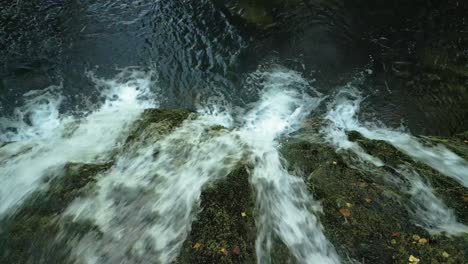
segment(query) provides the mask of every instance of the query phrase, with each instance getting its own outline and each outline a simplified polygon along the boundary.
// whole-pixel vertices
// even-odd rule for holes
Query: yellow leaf
[[[442,255],[444,258],[449,258],[450,256],[445,250]]]
[[[418,242],[420,245],[424,245],[428,243],[428,240],[424,238],[422,238],[418,240]]]
[[[349,208],[353,207],[352,206],[352,204],[350,203],[346,203],[346,206]]]
[[[225,255],[227,255],[227,250],[225,248],[221,248],[220,251],[222,253]]]
[[[412,236],[413,240],[417,241],[422,238],[418,235],[414,235]]]
[[[247,215],[245,212],[241,212],[241,216],[244,217],[248,216]]]
[[[197,249],[201,248],[202,245],[201,244],[197,242],[198,243],[196,243],[193,245],[193,249],[199,250]]]
[[[412,255],[410,255],[409,260],[410,263],[414,263],[416,264],[420,262],[420,259]]]
[[[335,161],[332,162],[333,165],[337,165],[337,162]]]

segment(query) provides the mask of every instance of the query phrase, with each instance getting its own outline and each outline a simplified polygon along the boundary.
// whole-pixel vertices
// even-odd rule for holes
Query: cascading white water
[[[334,107],[327,115],[327,119],[331,121],[336,129],[334,129],[335,133],[342,131],[357,131],[367,138],[375,140],[382,140],[388,142],[401,151],[416,160],[420,161],[437,170],[447,176],[451,177],[468,188],[468,162],[457,155],[442,145],[432,146],[426,146],[417,139],[408,133],[402,131],[391,129],[368,122],[363,124],[358,121],[357,116],[362,98],[359,92],[354,89],[344,89],[337,95]],[[333,133],[328,138],[336,143],[343,141],[336,138]]]
[[[259,263],[270,263],[270,252],[273,241],[273,236],[279,237],[300,263],[339,263],[338,257],[323,233],[323,229],[317,218],[312,212],[318,213],[321,209],[308,192],[302,178],[290,175],[283,166],[277,148],[277,140],[279,136],[294,132],[309,113],[319,105],[321,99],[310,97],[304,93],[293,88],[294,84],[305,82],[300,76],[292,72],[274,72],[268,73],[263,84],[264,90],[259,102],[244,118],[245,123],[239,132],[242,139],[246,142],[252,152],[251,158],[254,165],[254,169],[251,180],[256,190],[259,215],[257,220],[258,234],[256,244],[256,252]]]
[[[104,234],[103,238],[91,243],[87,240],[80,244],[78,253],[88,263],[147,263],[156,259],[161,263],[170,263],[176,256],[190,230],[194,206],[198,203],[202,188],[207,183],[226,176],[234,165],[241,159],[242,153],[241,146],[233,136],[222,132],[210,131],[210,127],[217,125],[228,125],[215,116],[206,115],[185,124],[155,145],[137,149],[137,153],[121,156],[115,166],[98,183],[99,190],[96,196],[77,202],[68,211],[78,217],[92,218]],[[158,153],[155,158],[154,153]]]
[[[59,113],[59,108],[64,99],[60,94],[60,87],[51,87],[43,91],[36,91],[26,94],[26,102],[24,106],[15,110],[15,116],[9,119],[3,118],[0,122],[0,128],[3,133],[0,137],[0,141],[12,142],[0,148],[0,164],[2,168],[0,175],[0,216],[4,214],[12,208],[14,208],[32,192],[43,185],[42,180],[47,176],[53,176],[60,171],[67,162],[97,162],[101,159],[105,159],[115,147],[130,125],[141,113],[145,108],[154,107],[154,94],[149,90],[151,73],[145,73],[134,70],[129,70],[119,74],[114,80],[102,80],[93,78],[96,83],[102,90],[104,102],[100,107],[81,118]]]
[[[416,138],[407,133],[387,128],[382,125],[378,126],[374,123],[361,123],[357,117],[360,105],[363,99],[360,93],[350,85],[339,92],[330,106],[326,118],[329,123],[322,131],[328,141],[341,149],[349,149],[364,161],[369,162],[378,167],[385,165],[380,159],[369,154],[356,143],[349,140],[346,132],[357,131],[367,138],[375,140],[382,140],[387,142],[416,160],[421,161],[445,175],[453,178],[465,186],[468,182],[468,163],[442,145],[431,147],[425,146]],[[409,186],[397,179],[387,177],[388,181],[399,186],[404,191],[412,196],[412,205],[407,208],[421,225],[432,233],[439,233],[444,232],[450,235],[459,235],[468,232],[468,227],[458,222],[452,209],[448,208],[441,199],[434,194],[431,186],[423,181],[421,177],[413,170],[397,168],[395,169],[409,182]]]
[[[303,92],[294,89],[298,81],[304,86],[305,82],[297,73],[289,71],[276,71],[265,75],[261,98],[246,115],[239,118],[241,124],[239,128],[230,127],[233,123],[228,113],[214,114],[202,109],[197,120],[189,120],[176,130],[156,144],[137,149],[137,153],[121,156],[114,167],[98,182],[99,189],[96,196],[78,200],[67,211],[78,218],[93,219],[104,233],[102,237],[87,237],[79,245],[75,253],[87,263],[114,263],[118,260],[122,263],[145,263],[155,259],[162,263],[169,263],[174,260],[190,230],[190,226],[194,216],[193,207],[198,204],[202,189],[206,184],[226,176],[245,155],[249,155],[255,166],[251,181],[256,186],[259,209],[258,225],[260,230],[257,242],[258,263],[267,263],[270,253],[265,245],[270,243],[272,234],[278,236],[301,263],[339,263],[338,257],[323,233],[322,227],[313,213],[320,211],[319,206],[309,195],[302,179],[288,174],[283,167],[276,146],[276,139],[295,130],[306,115],[319,104],[320,99],[310,97]],[[222,125],[232,129],[215,132],[208,128],[215,125]]]
[[[303,179],[289,173],[285,168],[278,150],[278,139],[297,130],[309,113],[319,106],[324,98],[318,93],[297,73],[282,69],[254,73],[261,82],[258,100],[236,116],[220,104],[201,108],[196,119],[188,119],[179,128],[162,138],[154,130],[143,131],[145,139],[154,136],[153,143],[137,141],[123,150],[121,147],[131,125],[145,109],[157,107],[154,93],[150,91],[151,75],[136,71],[126,71],[112,80],[91,79],[103,90],[104,103],[81,118],[59,113],[59,108],[64,99],[59,93],[60,87],[28,93],[24,107],[16,111],[16,119],[1,119],[2,141],[11,142],[0,147],[1,180],[0,193],[0,215],[17,206],[31,192],[43,186],[42,179],[47,176],[58,174],[67,162],[103,162],[112,157],[115,162],[112,168],[97,177],[96,192],[73,202],[65,213],[79,219],[92,220],[99,228],[100,234],[90,233],[74,244],[74,255],[84,263],[147,263],[151,262],[170,263],[175,260],[189,232],[199,204],[201,192],[207,184],[226,177],[239,162],[250,162],[253,166],[250,180],[256,190],[257,216],[257,228],[256,255],[259,263],[271,263],[272,247],[279,238],[299,263],[340,263],[340,259],[325,235],[316,214],[321,213],[321,207],[308,191]],[[323,131],[328,141],[337,147],[353,151],[365,162],[381,167],[385,165],[381,160],[368,154],[358,144],[348,140],[346,131],[356,130],[368,138],[384,140],[417,159],[464,184],[466,162],[442,146],[430,147],[424,146],[415,138],[403,132],[380,127],[369,123],[362,124],[356,117],[362,97],[356,90],[346,88],[338,94],[326,116],[329,122]],[[467,227],[457,222],[453,211],[435,196],[430,185],[412,169],[402,167],[395,170],[409,182],[401,184],[402,190],[413,197],[408,209],[429,232],[456,235],[467,232]],[[211,129],[220,125],[228,129]]]
[[[423,180],[421,176],[415,171],[403,166],[397,170],[403,176],[410,181],[410,187],[407,191],[412,197],[412,204],[408,206],[410,211],[418,221],[417,224],[427,229],[431,233],[441,233],[443,232],[449,235],[459,235],[464,233],[468,233],[468,227],[458,222],[454,213],[454,211],[446,206],[443,201],[436,197],[431,186]]]

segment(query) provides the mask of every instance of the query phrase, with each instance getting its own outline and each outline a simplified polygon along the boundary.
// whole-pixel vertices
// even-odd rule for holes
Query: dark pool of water
[[[396,65],[388,62],[410,58],[419,44],[445,38],[444,32],[459,32],[452,39],[463,38],[464,24],[436,12],[439,7],[431,3],[428,11],[415,12],[410,8],[378,1],[371,7],[364,1],[339,1],[332,7],[318,7],[318,1],[303,1],[302,6],[280,17],[289,23],[286,28],[281,26],[262,37],[242,27],[217,5],[208,0],[28,0],[13,0],[0,3],[0,77],[0,113],[5,116],[21,103],[21,96],[29,90],[42,89],[50,85],[62,84],[68,106],[79,106],[84,97],[95,99],[98,92],[84,72],[91,70],[101,77],[111,77],[122,68],[133,66],[156,71],[159,79],[157,86],[163,90],[163,106],[193,108],[196,103],[209,97],[216,96],[238,105],[251,100],[249,93],[241,87],[247,73],[274,57],[273,61],[301,71],[306,77],[318,79],[317,88],[323,92],[332,92],[335,86],[366,68],[372,68],[374,72],[371,82],[362,89],[369,95],[368,108],[376,113],[377,117],[394,126],[405,120],[407,126],[417,133],[450,134],[468,129],[465,121],[468,114],[466,84],[457,81],[457,91],[451,91],[443,85],[423,84],[411,85],[410,78],[399,79],[387,71]],[[424,23],[424,13],[433,15],[432,24]],[[453,13],[458,14],[466,9],[456,4]],[[389,22],[394,13],[402,16],[393,19],[401,22]],[[403,60],[398,68],[408,64]],[[384,36],[380,30],[387,27]],[[414,14],[413,21],[406,20]],[[398,7],[406,12],[397,12]]]

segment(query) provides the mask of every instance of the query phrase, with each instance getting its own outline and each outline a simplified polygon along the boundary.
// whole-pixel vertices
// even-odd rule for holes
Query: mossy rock
[[[468,203],[467,199],[468,193],[468,188],[466,188],[453,179],[444,175],[423,163],[415,161],[410,157],[384,141],[372,140],[365,138],[357,132],[353,130],[349,135],[350,140],[357,142],[370,154],[379,158],[387,164],[396,168],[400,165],[409,164],[420,175],[429,182],[434,189],[435,193],[442,198],[447,205],[454,210],[457,216],[461,222],[468,224]],[[462,157],[466,157],[468,154],[467,144],[457,138],[448,138],[427,137],[420,140],[425,140],[425,144],[434,145],[442,144],[453,150]]]
[[[124,149],[137,142],[145,144],[153,143],[162,138],[163,136],[169,134],[174,129],[182,124],[184,120],[185,120],[196,115],[192,112],[184,109],[146,109],[142,114],[138,121],[136,121],[126,141],[126,147]]]
[[[200,211],[195,222],[193,223],[191,232],[183,247],[182,252],[176,263],[256,263],[255,248],[255,244],[256,232],[254,218],[254,194],[249,182],[249,175],[245,167],[241,166],[236,169],[228,175],[226,179],[221,180],[208,186],[202,193]]]
[[[70,257],[71,247],[67,244],[69,239],[82,236],[91,231],[99,233],[98,229],[93,223],[86,221],[76,221],[70,217],[60,217],[72,201],[86,192],[94,183],[98,174],[110,168],[111,164],[91,164],[69,163],[64,168],[62,177],[56,177],[51,180],[47,191],[38,191],[32,194],[19,209],[7,218],[1,221],[0,238],[0,263],[71,263]]]
[[[355,261],[363,263],[407,263],[411,255],[420,259],[422,263],[463,263],[468,256],[468,237],[448,237],[440,235],[431,235],[413,222],[405,206],[409,201],[409,197],[394,186],[387,183],[382,177],[378,176],[379,170],[384,170],[388,168],[376,168],[375,172],[361,170],[359,166],[355,166],[356,160],[352,153],[345,151],[336,152],[334,148],[325,144],[296,139],[283,142],[281,151],[286,160],[292,173],[300,172],[313,196],[322,202],[324,214],[319,218],[325,228],[326,235],[335,247],[345,263]],[[367,148],[375,151],[368,151],[375,156],[380,150],[384,155],[378,157],[389,160],[393,159],[411,162],[406,156],[389,145],[378,142],[367,142]],[[350,137],[357,141],[358,133]],[[419,237],[416,241],[412,236]]]

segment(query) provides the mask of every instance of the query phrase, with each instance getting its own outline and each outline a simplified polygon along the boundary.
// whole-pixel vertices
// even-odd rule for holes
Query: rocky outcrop
[[[64,219],[60,220],[61,215],[72,201],[93,188],[96,176],[110,168],[111,164],[91,164],[69,163],[64,167],[61,177],[56,177],[49,181],[47,191],[38,191],[32,194],[19,210],[0,222],[0,263],[67,263],[69,257],[70,249],[66,242],[71,237],[80,237],[91,231],[97,231],[93,223],[84,221],[76,221],[65,216]],[[67,240],[63,240],[66,235]]]
[[[283,144],[282,151],[292,171],[300,171],[313,195],[322,202],[324,212],[321,218],[328,237],[346,262],[346,257],[364,263],[407,263],[410,256],[417,258],[423,263],[462,263],[467,256],[468,236],[456,237],[449,237],[442,235],[432,235],[418,225],[408,212],[407,205],[411,203],[408,194],[381,176],[393,171],[390,166],[366,171],[357,166],[352,154],[345,151],[336,152],[332,147],[320,143],[303,140],[291,140]],[[444,176],[423,164],[414,161],[385,142],[365,139],[356,132],[352,132],[350,138],[357,142],[369,153],[381,159],[390,165],[409,164],[428,179],[437,193],[449,207],[454,208],[460,222],[468,224],[466,216],[468,205],[466,194],[468,190],[453,180]],[[389,173],[394,177],[400,177],[396,174]]]
[[[430,233],[422,227],[408,210],[408,206],[411,202],[411,196],[397,184],[392,183],[392,177],[397,182],[405,182],[394,169],[403,163],[422,175],[433,188],[435,193],[452,209],[461,223],[468,224],[468,189],[424,164],[415,161],[386,142],[366,139],[357,132],[348,133],[349,139],[357,143],[367,152],[385,162],[386,166],[373,168],[361,166],[353,153],[343,150],[339,151],[324,142],[316,131],[300,131],[296,136],[282,140],[280,149],[290,173],[302,177],[313,197],[321,202],[323,213],[319,215],[327,237],[336,249],[344,263],[409,263],[463,263],[468,256],[468,235],[454,236]],[[15,212],[7,219],[2,220],[0,232],[0,263],[74,263],[70,258],[72,242],[91,232],[99,236],[101,230],[91,221],[76,220],[63,214],[73,200],[94,190],[94,184],[101,174],[113,166],[111,162],[106,164],[88,164],[70,163],[65,166],[61,174],[49,179],[47,190],[36,192]],[[250,183],[250,167],[244,161],[226,177],[206,186],[201,195],[198,213],[188,237],[175,263],[256,263],[255,247],[256,233],[255,220],[257,216],[255,201],[255,192]],[[189,110],[151,109],[146,111],[135,125],[123,148],[132,148],[132,144],[153,144],[193,115]],[[462,156],[467,157],[466,133],[453,138],[424,137],[425,144],[443,144]],[[279,239],[273,243],[272,252],[274,263],[295,263],[294,259]],[[313,127],[321,122],[311,122]]]
[[[113,165],[113,161],[103,164],[68,163],[58,174],[50,175],[50,179],[45,182],[45,190],[39,190],[30,195],[23,205],[9,216],[0,221],[0,263],[74,263],[70,258],[71,248],[71,240],[79,238],[90,232],[95,232],[99,235],[98,227],[89,221],[77,220],[63,214],[70,204],[76,199],[92,192],[99,175],[107,170]],[[116,151],[124,151],[138,142],[139,145],[156,141],[166,135],[190,116],[191,112],[186,110],[172,109],[147,109],[135,124],[122,150]]]

